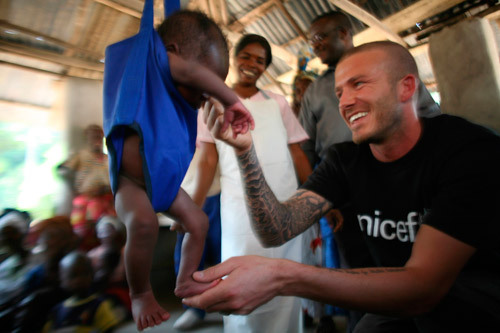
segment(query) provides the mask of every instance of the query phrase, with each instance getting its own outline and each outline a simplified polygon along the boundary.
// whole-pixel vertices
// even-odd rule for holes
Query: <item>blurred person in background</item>
[[[103,131],[101,126],[93,124],[86,127],[84,131],[86,142],[86,146],[81,150],[67,159],[57,167],[58,174],[68,181],[72,186],[74,193],[74,197],[72,201],[71,222],[76,233],[82,240],[80,247],[83,251],[88,251],[99,244],[95,231],[95,223],[101,216],[106,215],[117,216],[114,207],[113,196],[111,192],[108,169],[108,157],[103,151]]]
[[[126,240],[126,229],[124,224],[116,217],[107,215],[100,218],[96,225],[97,236],[100,241],[100,245],[87,252],[94,270],[94,280],[93,285],[95,290],[111,298],[115,308],[121,308],[131,319],[131,302],[126,277],[123,252]]]
[[[27,272],[30,268],[30,252],[24,245],[24,240],[27,233],[29,224],[31,220],[29,213],[10,208],[4,210],[0,216],[0,253],[1,258],[0,265],[0,328],[9,328],[13,323],[15,312],[15,306],[22,298],[22,292]]]
[[[32,250],[32,255],[34,267],[27,272],[23,289],[23,301],[17,305],[18,309],[15,325],[18,332],[37,332],[41,330],[47,319],[49,312],[53,306],[67,297],[66,292],[61,288],[59,277],[59,263],[66,254],[77,248],[79,241],[72,228],[69,218],[64,216],[57,216],[50,218],[32,222],[28,231],[32,240],[36,240],[36,245]]]
[[[94,292],[92,288],[93,278],[93,270],[90,258],[83,252],[73,251],[63,257],[59,264],[60,279],[62,288],[66,291],[69,297],[55,306],[51,311],[47,321],[42,332],[110,332],[124,319],[114,311],[111,302],[104,296],[99,293]]]

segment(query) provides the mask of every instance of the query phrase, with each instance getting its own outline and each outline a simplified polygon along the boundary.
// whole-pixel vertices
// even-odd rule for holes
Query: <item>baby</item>
[[[106,92],[116,90],[117,82],[106,78],[113,70],[112,55],[119,63],[121,54],[129,52],[125,47],[129,39],[110,46],[106,52],[104,126],[110,158],[111,184],[118,216],[126,225],[128,234],[125,250],[125,265],[132,303],[132,314],[139,330],[158,325],[169,318],[168,313],[155,300],[150,283],[150,272],[154,248],[158,232],[158,223],[156,212],[164,212],[182,225],[186,233],[182,249],[181,261],[175,290],[176,296],[185,297],[202,292],[212,286],[194,282],[191,274],[196,271],[202,255],[209,220],[203,212],[180,187],[183,178],[191,160],[195,146],[197,110],[208,96],[213,96],[225,106],[225,127],[231,126],[235,133],[244,133],[254,127],[253,118],[232,90],[224,84],[229,65],[227,42],[219,27],[203,13],[182,10],[174,13],[165,20],[154,33],[148,46],[153,55],[148,57],[145,82],[139,84],[137,89],[154,90],[153,94],[140,96],[143,107],[140,111],[125,105],[124,110],[109,102]],[[136,76],[122,79],[135,80]]]

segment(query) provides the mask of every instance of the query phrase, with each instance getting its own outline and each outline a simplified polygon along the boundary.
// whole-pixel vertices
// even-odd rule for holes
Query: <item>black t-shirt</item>
[[[317,193],[338,207],[348,202],[352,204],[360,228],[377,266],[403,266],[409,258],[416,233],[423,222],[447,234],[476,248],[477,252],[468,262],[450,293],[459,298],[469,286],[475,290],[464,302],[486,307],[495,306],[495,314],[500,321],[500,137],[489,130],[460,118],[448,115],[442,115],[431,119],[423,119],[423,134],[416,146],[402,158],[390,163],[382,163],[374,158],[367,144],[357,145],[351,142],[338,144],[331,146],[325,159],[302,187]],[[476,281],[488,286],[485,291],[474,285]],[[487,305],[482,301],[488,299]]]

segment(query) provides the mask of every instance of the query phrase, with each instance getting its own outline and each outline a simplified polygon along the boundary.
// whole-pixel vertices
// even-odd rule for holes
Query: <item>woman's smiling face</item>
[[[238,82],[241,84],[251,85],[255,85],[257,81],[266,69],[266,52],[264,48],[258,43],[253,43],[245,46],[237,55],[235,59],[238,77]]]

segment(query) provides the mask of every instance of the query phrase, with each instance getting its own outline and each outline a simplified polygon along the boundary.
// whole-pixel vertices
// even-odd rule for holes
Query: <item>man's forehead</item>
[[[327,30],[336,24],[334,18],[324,17],[313,23],[311,25],[309,29],[309,32],[313,33],[311,32],[317,33],[318,31],[322,31]]]
[[[378,52],[374,52],[370,51],[364,51],[353,54],[341,60],[338,64],[335,71],[335,84],[340,83],[343,81],[347,81],[356,78],[372,75],[380,70],[385,65],[385,61],[383,57],[383,53]]]
[[[387,54],[381,50],[375,49],[370,50],[366,50],[362,51],[349,55],[345,58],[341,59],[336,68],[336,73],[343,70],[346,66],[353,70],[358,68],[359,69],[363,68],[364,69],[374,67],[381,64],[386,62],[387,58]]]

